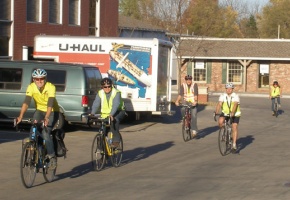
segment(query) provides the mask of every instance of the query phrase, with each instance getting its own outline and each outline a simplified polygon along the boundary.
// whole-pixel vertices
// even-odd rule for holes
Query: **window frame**
[[[0,68],[0,89],[3,90],[21,90],[22,81],[23,77],[23,69],[21,68],[17,68],[3,67],[5,68]],[[6,75],[1,75],[1,74],[6,71]],[[3,77],[7,78],[4,81]],[[21,73],[17,75],[17,72],[19,72]]]
[[[52,24],[62,24],[63,22],[63,0],[49,0],[48,12],[49,14],[49,23]],[[56,6],[52,8],[51,3],[55,3]],[[52,16],[51,13],[56,13],[55,16]],[[50,10],[53,9],[52,11]],[[56,11],[58,12],[53,12]]]
[[[230,82],[236,84],[242,84],[243,78],[243,67],[239,62],[235,61],[229,61],[227,64],[227,82]],[[231,76],[230,73],[232,71],[239,71],[238,77],[239,79],[239,81],[235,81],[235,78],[234,77],[230,78],[230,77],[235,75],[236,73],[237,75],[237,72],[233,72]],[[234,68],[235,69],[230,69],[231,65],[232,64],[236,64],[232,67],[240,67],[240,69]]]
[[[41,23],[42,21],[42,0],[26,0],[26,21],[30,23]],[[29,2],[33,2],[32,1],[36,4],[35,8],[35,12],[33,13],[32,14],[34,19],[29,19],[27,18],[31,15],[27,15],[32,12],[34,8],[29,8]]]
[[[199,83],[206,83],[207,81],[207,62],[204,60],[193,60],[195,61],[191,61],[195,65],[191,65],[194,67],[192,69],[193,81]],[[203,68],[201,69],[202,68],[197,68],[197,64],[199,63],[203,63]],[[200,75],[203,74],[204,74],[204,80],[200,80]],[[199,71],[203,70],[204,72],[205,73],[201,73],[199,72],[197,75],[197,71]]]
[[[69,13],[68,11],[69,19],[69,25],[76,26],[80,26],[81,16],[81,0],[69,0]],[[72,2],[78,2],[76,3],[72,5]],[[77,4],[77,8],[76,6]],[[75,16],[76,15],[78,16]]]

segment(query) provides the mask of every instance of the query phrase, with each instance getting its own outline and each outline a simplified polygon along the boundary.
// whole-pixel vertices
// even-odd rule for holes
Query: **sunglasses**
[[[113,86],[103,86],[103,88],[111,88]]]
[[[192,80],[192,78],[185,78],[185,80]]]
[[[46,78],[34,78],[35,81],[41,81],[45,79]]]

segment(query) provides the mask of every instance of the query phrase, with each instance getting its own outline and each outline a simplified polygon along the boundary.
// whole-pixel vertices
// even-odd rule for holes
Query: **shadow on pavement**
[[[237,143],[238,146],[237,147],[238,151],[237,149],[237,153],[240,153],[241,149],[242,150],[252,143],[254,143],[252,142],[256,139],[251,135],[248,136],[240,138],[238,138]]]
[[[200,139],[206,137],[206,136],[216,132],[220,129],[219,128],[218,126],[211,126],[213,127],[209,127],[199,130],[198,133],[197,137],[194,139]]]
[[[124,151],[123,158],[121,165],[122,166],[128,164],[132,162],[141,160],[149,157],[167,149],[171,148],[174,144],[174,142],[173,141],[169,141],[164,143],[148,147],[142,148],[144,147],[141,147],[126,151]]]

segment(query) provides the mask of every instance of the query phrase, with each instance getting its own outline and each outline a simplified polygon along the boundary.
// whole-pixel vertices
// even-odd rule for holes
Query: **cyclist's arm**
[[[280,88],[280,97],[282,97],[282,90],[281,86],[279,86]]]
[[[92,108],[91,114],[95,114],[100,107],[101,105],[101,99],[99,95],[100,94],[97,94],[93,103]]]
[[[25,113],[27,110],[30,104],[32,97],[30,96],[25,96],[25,99],[22,105],[21,110],[19,116],[18,118],[17,116],[17,124],[21,122]]]
[[[230,114],[231,117],[235,116],[236,111],[238,106],[238,102],[233,102],[234,104],[233,108]]]
[[[178,106],[179,106],[179,103],[182,97],[183,97],[184,91],[183,87],[181,85],[180,90],[180,92],[178,96],[176,102],[175,100],[175,105]]]
[[[119,104],[120,106],[121,98],[121,94],[122,93],[118,92],[117,93],[113,100],[112,111],[111,109],[110,116],[113,117],[115,115],[118,110]]]
[[[222,105],[223,102],[221,101],[219,101],[216,106],[215,114],[218,114],[220,112]]]

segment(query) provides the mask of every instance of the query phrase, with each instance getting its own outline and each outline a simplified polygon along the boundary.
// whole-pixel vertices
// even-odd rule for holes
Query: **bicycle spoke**
[[[227,152],[228,140],[226,136],[226,130],[223,128],[222,127],[219,131],[218,142],[219,150],[221,154],[221,155],[225,156]]]
[[[120,137],[120,141],[118,147],[116,147],[112,148],[112,152],[111,161],[114,167],[118,167],[120,164],[122,160],[123,150],[123,142],[122,137]]]
[[[103,148],[103,138],[101,134],[97,134],[94,139],[93,142],[91,151],[91,155],[93,170],[98,171],[100,171],[103,167],[105,163],[105,152]]]
[[[183,119],[182,124],[182,130],[183,140],[186,142],[190,140],[191,138],[190,132],[190,128],[185,125],[185,119]]]
[[[33,187],[31,186],[33,185],[36,175],[36,170],[37,172],[36,165],[36,157],[37,155],[35,147],[33,143],[28,142],[28,143],[25,144],[22,150],[21,160],[20,167],[21,178],[23,185],[27,188]]]

